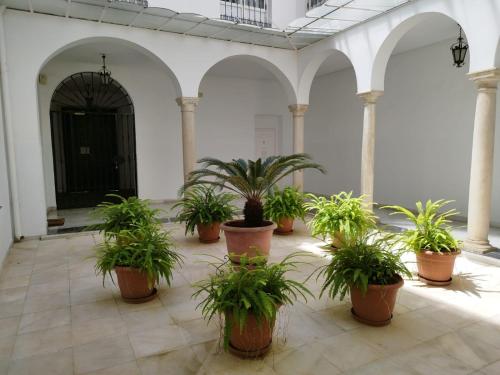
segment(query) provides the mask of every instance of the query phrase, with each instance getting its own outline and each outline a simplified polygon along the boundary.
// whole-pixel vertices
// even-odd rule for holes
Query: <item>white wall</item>
[[[163,70],[154,63],[146,60],[139,65],[113,65],[112,70],[113,77],[125,87],[134,102],[136,121],[138,188],[140,197],[155,200],[175,199],[182,182],[182,155],[180,110],[175,101],[175,94],[173,85]],[[211,156],[227,160],[235,158],[254,158],[255,115],[280,115],[283,119],[283,143],[281,149],[287,153],[291,152],[292,136],[290,115],[288,111],[285,93],[277,81],[231,78],[208,75],[203,81],[201,88],[203,94],[196,115],[197,157]],[[47,207],[55,207],[55,197],[50,128],[49,109],[52,92],[59,82],[71,74],[80,71],[95,71],[99,66],[65,61],[55,59],[41,72],[47,76],[48,85],[39,85],[39,99],[41,114]]]
[[[10,197],[8,179],[8,173],[6,159],[5,138],[4,136],[5,132],[3,118],[3,113],[1,96],[0,92],[0,206],[2,206],[0,209],[0,268],[13,240],[13,231],[10,204]]]
[[[412,207],[417,200],[446,198],[456,200],[455,206],[465,217],[467,213],[469,179],[476,91],[466,75],[467,69],[458,69],[452,66],[448,41],[391,57],[386,76],[385,93],[379,100],[377,107],[375,190],[375,202],[398,204]],[[316,78],[312,86],[310,111],[306,115],[306,150],[327,166],[330,174],[326,177],[306,174],[306,189],[325,194],[335,193],[341,190],[352,190],[359,192],[362,125],[362,102],[355,94],[354,70],[349,69]],[[493,223],[500,224],[500,131],[497,130],[493,195]],[[496,120],[500,124],[500,109]]]

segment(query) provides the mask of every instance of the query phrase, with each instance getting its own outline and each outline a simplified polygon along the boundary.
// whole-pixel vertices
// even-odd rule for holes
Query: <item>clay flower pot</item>
[[[203,243],[213,243],[217,242],[220,238],[220,224],[219,222],[215,222],[211,224],[197,224],[197,230],[199,237],[199,241]]]
[[[456,258],[460,253],[459,251],[436,253],[438,252],[426,251],[425,250],[416,254],[418,271],[418,275],[421,281],[425,282],[426,284],[438,286],[443,286],[451,284],[452,280],[452,275]]]
[[[369,285],[365,295],[358,287],[351,287],[350,292],[352,304],[353,306],[351,311],[355,319],[365,324],[375,326],[384,326],[390,324],[395,306],[398,290],[405,284],[402,278],[398,276],[398,282],[390,285]]]
[[[272,342],[272,334],[274,326],[274,321],[270,322],[262,318],[259,324],[253,314],[248,314],[245,326],[241,331],[238,323],[233,318],[231,313],[226,314],[226,319],[233,319],[231,333],[229,343],[229,351],[238,356],[244,358],[254,358],[264,356],[270,350]]]
[[[232,262],[239,263],[239,259],[243,254],[250,258],[257,256],[263,256],[267,257],[269,255],[273,231],[278,226],[274,223],[269,221],[265,221],[266,226],[258,227],[244,227],[244,220],[234,220],[222,224],[221,227],[225,234],[228,253]]]
[[[128,267],[121,267],[117,266],[115,269],[117,276],[118,283],[122,298],[125,302],[132,303],[141,303],[146,302],[154,298],[156,294],[156,289],[148,282],[149,280],[147,274],[136,268]]]
[[[279,219],[277,223],[277,227],[274,231],[275,234],[282,235],[287,235],[293,233],[293,230],[294,218],[284,217],[280,219]]]

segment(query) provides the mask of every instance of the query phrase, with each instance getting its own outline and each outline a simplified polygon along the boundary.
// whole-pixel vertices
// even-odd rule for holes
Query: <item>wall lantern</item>
[[[101,55],[102,59],[102,68],[100,72],[99,73],[101,80],[102,84],[107,85],[111,82],[111,71],[108,70],[106,66],[106,60],[105,62],[106,56],[107,55],[103,54]]]
[[[451,48],[454,64],[457,68],[458,68],[462,67],[465,63],[465,61],[468,49],[468,44],[464,42],[464,39],[462,35],[462,29],[460,25],[459,26],[459,36],[457,42],[452,45]]]

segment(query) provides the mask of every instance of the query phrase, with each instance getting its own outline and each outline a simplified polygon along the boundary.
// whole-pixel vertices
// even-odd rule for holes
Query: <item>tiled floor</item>
[[[0,374],[46,375],[87,374],[97,375],[204,374],[369,374],[377,375],[408,374],[469,374],[500,375],[500,269],[492,265],[476,263],[462,256],[458,260],[453,286],[446,288],[432,288],[415,281],[407,281],[400,293],[393,323],[389,327],[373,328],[361,325],[351,318],[348,304],[321,298],[282,309],[272,352],[263,360],[241,360],[218,350],[219,329],[217,321],[207,326],[196,309],[197,302],[190,298],[193,290],[189,284],[206,276],[209,271],[200,254],[224,256],[226,244],[200,245],[195,238],[185,238],[181,226],[169,226],[185,259],[184,267],[175,273],[172,287],[161,286],[158,298],[144,305],[129,305],[121,302],[117,289],[108,281],[104,289],[101,280],[94,275],[94,260],[90,258],[94,241],[91,234],[40,241],[27,241],[15,244],[0,275]],[[321,264],[321,243],[309,237],[301,225],[292,237],[274,237],[271,261],[276,261],[292,251],[301,250],[314,254],[309,261],[315,265],[305,266],[291,277],[302,279],[317,265]],[[317,294],[319,287],[313,280],[307,284]]]

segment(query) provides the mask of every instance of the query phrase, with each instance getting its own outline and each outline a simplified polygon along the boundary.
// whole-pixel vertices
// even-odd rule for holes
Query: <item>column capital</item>
[[[484,89],[496,90],[498,82],[500,79],[500,69],[497,68],[481,71],[470,73],[468,75],[471,80],[474,81],[479,90]]]
[[[194,112],[195,108],[198,106],[199,102],[199,98],[197,97],[180,97],[176,99],[177,104],[181,107],[181,111],[192,112]]]
[[[309,105],[303,104],[296,104],[292,105],[289,105],[288,107],[290,112],[295,116],[304,116],[304,114],[308,111]]]
[[[384,92],[380,90],[372,90],[374,91],[369,91],[356,94],[364,101],[365,104],[375,104],[378,98],[384,94]]]

